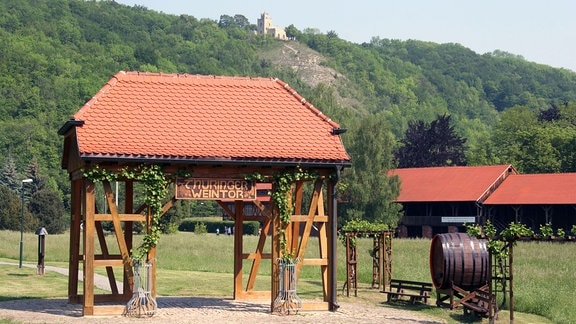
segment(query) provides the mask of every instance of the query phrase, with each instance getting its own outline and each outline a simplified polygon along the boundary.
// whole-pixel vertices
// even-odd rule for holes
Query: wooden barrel
[[[450,288],[452,283],[461,288],[467,290],[473,290],[486,284],[489,279],[489,255],[486,245],[486,240],[473,237],[465,233],[447,233],[445,234],[436,234],[432,240],[430,252],[430,269],[433,283],[436,288],[441,289],[445,289]]]

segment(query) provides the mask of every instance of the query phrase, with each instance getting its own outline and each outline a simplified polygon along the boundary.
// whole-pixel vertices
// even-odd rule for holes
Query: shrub
[[[196,225],[194,229],[194,233],[197,234],[205,234],[207,233],[207,229],[206,225],[202,222],[198,222],[200,223],[196,223]]]

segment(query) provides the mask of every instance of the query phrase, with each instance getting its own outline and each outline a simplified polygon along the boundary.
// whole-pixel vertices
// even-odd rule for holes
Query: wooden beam
[[[296,223],[307,222],[310,217],[309,215],[291,215],[291,222],[292,222]],[[320,223],[318,222],[327,223],[328,221],[328,216],[324,215],[313,215],[312,223],[313,222],[315,222]]]
[[[253,259],[252,265],[246,288],[246,291],[250,291],[253,290],[256,279],[261,261],[263,258],[268,259],[272,258],[272,253],[264,254],[263,252],[266,240],[270,226],[271,222],[269,218],[264,224],[260,234],[259,240],[255,252],[248,255],[247,259]]]
[[[176,201],[177,200],[175,196],[174,196],[162,207],[162,211],[161,216],[162,216],[173,206]]]
[[[101,222],[95,222],[95,226],[99,243],[101,248],[102,256],[105,258],[109,257],[109,253],[104,233]],[[112,294],[117,294],[119,293],[113,269],[111,266],[106,266],[106,269]],[[97,261],[95,261],[94,265],[97,266]]]
[[[328,264],[328,260],[327,259],[319,258],[307,258],[300,262],[301,263],[304,265],[325,266],[329,265]]]
[[[122,259],[99,259],[94,261],[94,266],[97,267],[105,267],[109,268],[110,267],[116,266],[120,267],[125,265]],[[117,287],[115,292],[113,291],[112,293],[118,294],[118,292]],[[116,285],[114,281],[114,286]]]
[[[146,220],[145,215],[139,214],[118,214],[120,221],[125,221],[123,222],[130,221],[143,222]],[[95,214],[94,217],[96,221],[108,221],[112,222],[113,221],[112,216],[111,214]]]
[[[242,268],[243,258],[242,259],[243,250],[243,201],[237,200],[235,203],[235,207],[234,240],[234,299],[238,293],[242,291]]]
[[[134,193],[133,189],[134,183],[130,180],[124,182],[124,197],[125,195],[124,211],[127,213],[132,213],[134,206]],[[133,247],[133,227],[134,221],[126,220],[124,224],[124,234],[127,246],[130,251]],[[127,273],[123,271],[123,294],[126,296],[131,296],[133,291],[133,285],[131,285]]]
[[[328,311],[329,309],[329,303],[327,302],[319,302],[307,301],[302,304],[302,311]]]
[[[243,259],[248,260],[253,260],[257,258],[264,259],[271,259],[271,253],[243,253]]]
[[[323,205],[322,193],[323,179],[320,178],[315,181],[314,190],[312,194],[308,216],[297,253],[297,255],[300,260],[304,260],[304,257],[309,239],[313,223],[314,217],[319,209],[319,205]],[[296,277],[299,278],[299,274],[303,263],[299,262],[296,266]]]
[[[117,207],[114,200],[114,196],[112,192],[111,186],[109,181],[103,181],[103,185],[107,202],[112,216],[112,221],[114,228],[115,234],[119,248],[120,253],[124,262],[124,271],[130,284],[133,285],[134,281],[134,278],[130,253],[127,246],[123,231],[121,225]]]
[[[93,315],[94,309],[94,266],[95,224],[94,218],[95,210],[95,186],[93,182],[86,180],[84,185],[85,187],[85,193],[84,195],[85,205],[84,240],[83,245],[84,264],[83,265],[84,282],[83,315]]]
[[[304,186],[304,181],[299,181],[295,183],[294,190],[295,194],[294,195],[294,206],[293,214],[300,215],[302,212],[303,190]],[[290,246],[290,251],[297,251],[300,235],[300,224],[292,218],[292,214],[290,218],[291,223],[290,226],[291,226],[292,240],[290,240],[291,245]]]
[[[234,212],[229,208],[228,207],[223,201],[219,200],[216,201],[218,204],[224,211],[229,216],[234,219],[235,217]]]
[[[270,298],[272,292],[268,291],[257,291],[251,290],[253,291],[242,291],[237,295],[235,299],[240,300],[261,300],[265,298]]]
[[[71,180],[71,221],[69,249],[69,268],[68,289],[69,303],[75,302],[78,295],[78,286],[79,280],[78,276],[80,257],[80,244],[82,215],[82,196],[83,190],[82,183],[82,179]]]
[[[68,302],[72,304],[72,300],[78,295],[78,269],[80,258],[80,235],[81,231],[80,226],[82,223],[82,180],[72,180],[71,184],[70,201],[71,199],[70,218],[70,247],[69,251],[68,278]]]

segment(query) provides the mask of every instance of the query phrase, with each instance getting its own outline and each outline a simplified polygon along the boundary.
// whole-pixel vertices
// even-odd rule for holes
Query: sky
[[[301,31],[307,28],[315,28],[322,32],[335,31],[341,39],[357,43],[369,42],[374,37],[403,40],[411,39],[439,43],[458,43],[481,55],[498,50],[522,56],[525,60],[571,70],[576,72],[576,0],[489,0],[477,1],[455,0],[358,0],[354,1],[302,0],[279,1],[249,0],[218,0],[202,1],[180,0],[116,0],[116,2],[129,5],[141,5],[153,10],[175,15],[186,14],[198,19],[207,18],[218,21],[221,15],[242,15],[255,25],[262,12],[269,12],[273,25],[284,28],[292,24]]]

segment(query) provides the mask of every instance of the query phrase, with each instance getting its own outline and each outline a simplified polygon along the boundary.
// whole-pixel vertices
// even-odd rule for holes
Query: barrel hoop
[[[482,258],[482,263],[481,282],[482,284],[487,281],[488,281],[488,274],[490,273],[491,269],[489,269],[489,263],[490,255],[488,252],[485,240],[481,239],[482,240],[479,240],[480,251],[484,251],[486,252],[484,256]]]
[[[476,262],[476,258],[478,254],[478,252],[476,248],[475,247],[475,240],[471,239],[469,241],[471,249],[472,265],[472,275],[470,285],[479,284],[479,281],[478,283],[474,282],[474,280],[476,277],[477,266]]]
[[[466,261],[464,243],[462,240],[462,236],[460,235],[455,235],[458,239],[460,248],[460,261],[461,265],[460,272],[460,278],[459,283],[463,285],[465,277]]]
[[[453,265],[454,263],[454,252],[450,245],[451,245],[451,240],[447,239],[446,238],[446,234],[442,237],[445,238],[445,242],[441,242],[443,243],[443,252],[447,254],[447,256],[445,259],[446,265],[445,263],[444,271],[445,275],[444,276],[443,285],[444,287],[447,283],[448,278],[453,278],[453,274],[452,271],[454,267]]]

